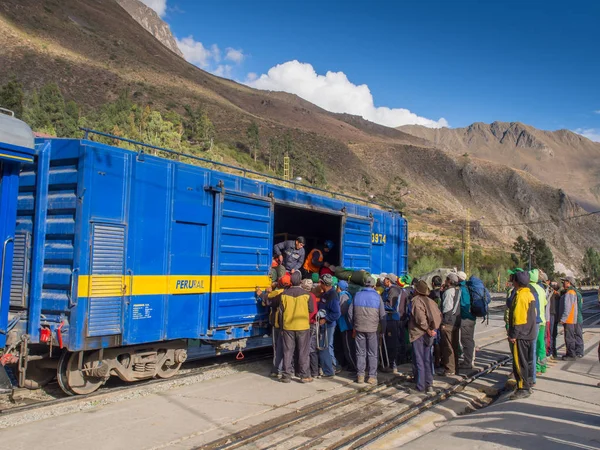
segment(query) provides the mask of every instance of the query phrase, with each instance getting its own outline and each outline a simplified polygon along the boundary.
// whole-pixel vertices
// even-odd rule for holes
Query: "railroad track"
[[[0,418],[5,418],[9,416],[32,411],[42,408],[63,406],[85,402],[110,395],[152,387],[161,384],[177,382],[208,372],[215,369],[245,365],[266,360],[273,357],[271,349],[258,348],[247,351],[247,356],[241,360],[233,359],[233,355],[230,354],[208,358],[204,360],[196,360],[190,363],[191,367],[184,367],[183,372],[167,379],[156,378],[132,383],[127,383],[116,380],[117,386],[106,386],[93,393],[88,395],[68,396],[61,396],[53,399],[36,401],[32,403],[20,406],[11,406],[0,409]]]

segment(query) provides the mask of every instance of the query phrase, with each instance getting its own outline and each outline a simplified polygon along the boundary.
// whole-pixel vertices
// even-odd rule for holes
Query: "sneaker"
[[[576,358],[583,358],[584,355],[580,354],[578,354],[577,353]]]
[[[342,368],[340,367],[336,367],[335,370],[335,374],[338,374],[342,372]]]
[[[287,377],[283,377],[279,380],[283,383],[291,383],[291,378]]]
[[[466,363],[462,363],[460,364],[459,365],[459,369],[462,369],[471,370],[475,368],[473,366]]]
[[[434,392],[433,388],[430,386],[428,386],[425,390],[426,393],[429,394],[433,394]]]
[[[564,361],[575,361],[576,359],[576,358],[572,356],[564,355],[561,359]]]
[[[532,394],[528,391],[530,390],[522,389],[517,389],[510,397],[511,400],[515,400],[527,398]]]
[[[375,386],[376,384],[377,386],[377,379],[375,378],[370,378],[367,380],[367,384]]]
[[[363,376],[357,376],[357,378],[356,382],[359,384],[364,384],[365,380],[365,377]]]
[[[269,376],[272,378],[280,378],[281,376],[282,375],[276,372],[271,372]]]
[[[330,379],[334,378],[335,376],[334,374],[330,375],[326,375],[324,373],[321,377],[321,378]]]
[[[397,375],[399,375],[399,372],[397,368],[393,368],[392,370],[392,374]]]
[[[313,382],[313,378],[311,377],[307,378],[302,378],[301,381],[303,383],[309,383]]]

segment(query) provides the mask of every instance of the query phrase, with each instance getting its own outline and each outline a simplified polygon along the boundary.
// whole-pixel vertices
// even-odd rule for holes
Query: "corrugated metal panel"
[[[27,308],[29,289],[30,261],[31,260],[30,247],[30,233],[24,232],[15,232],[13,258],[12,274],[10,292],[10,306],[17,308]]]
[[[344,225],[343,240],[343,266],[357,270],[362,269],[371,270],[372,233],[372,219],[352,217],[346,217]]]
[[[91,267],[92,279],[90,289],[91,296],[89,306],[88,336],[99,336],[121,334],[123,298],[123,278],[125,258],[125,227],[103,224],[93,224]]]

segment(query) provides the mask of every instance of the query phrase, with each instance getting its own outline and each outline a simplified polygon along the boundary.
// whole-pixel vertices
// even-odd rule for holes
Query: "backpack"
[[[480,279],[472,275],[466,283],[471,299],[471,314],[476,317],[480,317],[489,320],[488,308],[491,301],[491,295]]]
[[[348,320],[347,314],[341,314],[337,321],[338,329],[342,332],[348,331],[353,329],[352,323]],[[349,297],[347,301],[346,310],[352,304],[353,298],[351,294],[347,291],[342,291],[339,293],[339,297],[345,294]]]

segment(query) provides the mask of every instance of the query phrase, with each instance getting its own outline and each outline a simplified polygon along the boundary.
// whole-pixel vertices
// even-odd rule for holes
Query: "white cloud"
[[[590,128],[578,128],[573,131],[595,142],[600,142],[600,129]]]
[[[166,13],[167,7],[167,0],[141,0],[144,4],[154,10],[160,17],[164,17]]]
[[[230,65],[224,64],[226,65],[218,65],[214,71],[212,71],[213,74],[217,76],[227,78],[231,78],[232,74],[232,69],[234,68]]]
[[[600,114],[600,110],[597,110],[593,111],[593,113],[598,114]]]
[[[205,47],[201,42],[195,41],[192,35],[191,35],[180,40],[176,38],[177,45],[182,52],[186,60],[191,63],[205,69],[209,68],[213,61],[218,63],[220,60],[220,51],[217,45],[213,44],[210,48]]]
[[[448,122],[443,118],[436,120],[421,117],[405,108],[376,107],[368,85],[356,85],[349,81],[346,75],[342,72],[333,72],[329,71],[324,75],[317,74],[312,65],[294,60],[272,67],[268,72],[253,80],[249,75],[245,83],[256,88],[266,90],[283,91],[295,94],[329,111],[337,113],[347,113],[360,116],[375,123],[391,127],[412,124],[422,125],[433,128],[448,127]]]
[[[245,56],[242,49],[236,49],[229,47],[226,50],[226,52],[225,59],[233,62],[237,64],[239,64],[244,60]]]
[[[247,77],[246,82],[249,83],[255,81],[258,77],[257,73],[251,72],[247,74]]]

